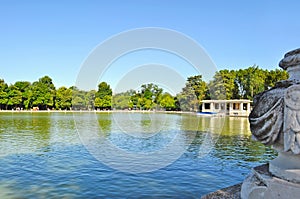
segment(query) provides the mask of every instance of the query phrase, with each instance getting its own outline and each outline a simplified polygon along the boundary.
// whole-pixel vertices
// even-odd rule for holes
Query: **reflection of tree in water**
[[[2,131],[0,136],[1,154],[18,153],[29,153],[49,145],[50,135],[50,128],[51,124],[50,122],[50,118],[47,113],[12,113],[14,114],[8,113],[2,113],[0,123]]]
[[[183,132],[185,135],[187,142],[191,142],[187,150],[189,152],[188,155],[188,156],[192,156],[192,158],[197,158],[199,153],[199,151],[203,142],[204,138],[204,134],[208,132],[196,131],[183,131]]]
[[[31,120],[32,124],[31,128],[33,128],[33,131],[32,131],[36,141],[42,143],[46,146],[50,143],[49,142],[51,135],[50,130],[51,124],[50,117],[48,113],[39,114],[40,115],[33,115]],[[29,127],[30,129],[30,124]]]
[[[51,134],[51,143],[62,144],[70,143],[74,144],[79,142],[78,135],[77,137],[77,132],[73,115],[72,113],[51,113],[51,130],[50,128]]]
[[[276,152],[269,147],[267,147],[258,142],[251,140],[251,136],[246,137],[244,136],[235,135],[231,136],[225,135],[226,136],[221,136],[218,140],[215,145],[214,156],[225,160],[237,160],[248,162],[266,162],[271,159],[276,155]]]
[[[141,126],[142,128],[146,128],[146,129],[150,127],[152,122],[151,118],[150,118],[149,114],[142,114],[141,117],[141,121],[140,119]]]
[[[224,162],[224,164],[230,164],[230,160],[236,166],[247,166],[249,162],[255,162],[264,163],[272,159],[276,156],[276,152],[270,147],[267,147],[258,142],[251,140],[251,136],[237,135],[236,134],[230,135],[220,135],[219,137],[215,137],[213,133],[206,131],[183,131],[187,140],[191,141],[193,139],[191,143],[187,149],[187,151],[184,155],[190,158],[201,158],[201,152],[204,152],[204,155],[209,153],[209,155],[215,158],[222,159],[221,163]],[[212,144],[212,146],[204,146],[208,144]]]
[[[248,118],[241,118],[229,117],[225,120],[221,135],[215,144],[214,151],[214,156],[222,159],[229,160],[237,159],[241,161],[250,162],[257,162],[264,161],[262,162],[268,161],[265,159],[270,159],[276,154],[270,147],[266,147],[259,143],[252,140],[250,131],[249,126]]]
[[[187,155],[192,157],[197,158],[202,150],[207,153],[209,152],[204,150],[210,150],[210,154],[211,156],[222,159],[226,162],[228,160],[238,160],[242,165],[242,162],[259,162],[263,163],[273,158],[277,154],[272,149],[252,140],[251,139],[251,132],[250,134],[248,119],[246,118],[241,118],[225,117],[223,123],[218,122],[218,118],[214,121],[212,120],[213,118],[206,117],[184,116],[181,121],[182,126],[180,127],[185,134],[186,139],[190,141],[193,139],[192,142],[187,150]],[[213,132],[214,128],[220,126],[221,129],[220,134]]]
[[[175,127],[176,120],[178,120],[178,117],[175,115],[170,115],[166,116],[165,114],[155,113],[142,113],[139,118],[140,125],[137,129],[141,132],[153,133],[155,134],[159,132],[167,129],[171,129]]]
[[[106,136],[110,134],[112,125],[112,122],[111,113],[102,113],[98,115],[98,123],[102,133],[104,133]]]

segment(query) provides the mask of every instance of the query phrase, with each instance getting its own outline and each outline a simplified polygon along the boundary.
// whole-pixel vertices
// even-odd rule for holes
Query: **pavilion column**
[[[250,101],[248,104],[247,102],[247,116],[249,114],[251,110],[249,109],[251,109],[250,105]]]
[[[243,114],[243,103],[239,103],[239,111],[242,116]]]
[[[229,104],[229,115],[233,114],[232,113],[233,107],[233,103],[231,101]]]

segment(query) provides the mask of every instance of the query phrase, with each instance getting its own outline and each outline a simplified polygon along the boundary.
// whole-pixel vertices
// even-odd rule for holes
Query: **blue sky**
[[[299,47],[300,41],[300,14],[299,10],[300,2],[295,0],[289,1],[278,0],[274,1],[263,0],[245,1],[190,0],[186,1],[172,0],[141,0],[79,1],[34,1],[30,0],[24,1],[10,1],[2,0],[0,6],[0,77],[8,83],[13,83],[20,80],[34,81],[45,75],[49,75],[57,87],[74,85],[82,64],[89,54],[95,47],[108,38],[121,32],[136,28],[151,27],[158,27],[170,29],[180,32],[192,38],[201,45],[215,63],[218,69],[234,69],[245,68],[254,64],[266,69],[273,69],[278,68],[278,62],[286,52]],[[118,70],[116,66],[116,70],[106,75],[104,79],[114,87],[119,79],[113,75]],[[193,71],[190,71],[183,75],[190,75]]]

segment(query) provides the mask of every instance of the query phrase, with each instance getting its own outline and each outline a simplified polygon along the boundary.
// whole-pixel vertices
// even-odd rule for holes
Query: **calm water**
[[[198,198],[207,193],[242,181],[248,173],[251,167],[261,164],[273,158],[275,154],[271,149],[251,140],[251,135],[247,118],[207,118],[191,115],[140,113],[79,113],[75,114],[69,113],[18,113],[0,113],[0,198],[158,198]],[[177,159],[154,171],[149,171],[166,163],[157,158],[154,162],[147,160],[144,165],[139,163],[135,164],[129,159],[127,163],[115,158],[112,151],[112,159],[100,143],[109,142],[119,150],[134,154],[150,154],[157,151],[165,151],[169,145],[175,154],[168,152],[170,157],[178,155],[176,148],[185,148],[184,153],[180,154]],[[89,134],[93,138],[94,150],[100,153],[100,158],[83,145],[88,139],[84,140]],[[146,165],[149,172],[143,170]],[[118,170],[118,165],[124,166]],[[98,127],[98,131],[93,127]]]

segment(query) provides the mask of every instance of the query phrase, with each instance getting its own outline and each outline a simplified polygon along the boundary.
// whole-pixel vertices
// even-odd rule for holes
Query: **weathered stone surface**
[[[250,128],[255,139],[267,145],[272,145],[278,151],[279,156],[270,162],[269,168],[266,166],[253,169],[251,173],[243,183],[241,193],[241,198],[300,198],[300,48],[285,54],[284,58],[280,61],[279,65],[289,73],[289,79],[279,82],[272,88],[255,96],[253,109],[249,116]]]
[[[257,199],[261,198],[268,199],[280,199],[284,198],[293,199],[299,199],[300,195],[300,185],[297,183],[290,182],[273,176],[268,170],[268,165],[265,165],[254,168],[245,180],[242,185],[241,192],[241,199]]]
[[[284,58],[280,61],[279,66],[285,70],[286,70],[290,67],[292,67],[300,64],[300,48],[293,50],[285,54]]]
[[[300,183],[300,157],[299,155],[295,155],[289,152],[280,152],[278,157],[271,161],[269,165],[269,171],[274,175],[281,178],[291,182]]]
[[[207,195],[201,197],[201,199],[240,199],[240,192],[242,183],[240,183],[223,189],[221,189],[215,192],[207,194]]]
[[[253,103],[254,104],[253,109],[249,116],[250,128],[253,135],[255,139],[267,145],[271,145],[277,142],[283,142],[280,136],[283,128],[283,118],[284,116],[283,111],[284,107],[283,104],[285,89],[285,87],[279,87],[267,91],[255,96]]]
[[[300,49],[297,49],[286,54],[284,58],[280,61],[280,66],[288,71],[290,78],[286,80],[277,83],[274,88],[261,93],[255,96],[253,105],[254,105],[253,109],[249,117],[251,131],[255,139],[267,145],[274,145],[279,152],[286,152],[290,151],[294,154],[300,154]]]

